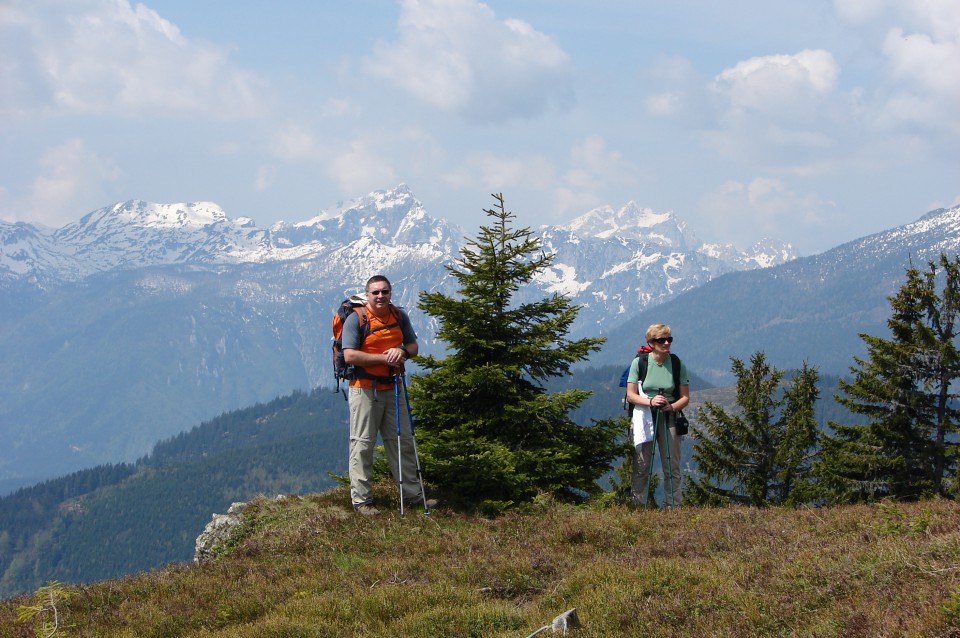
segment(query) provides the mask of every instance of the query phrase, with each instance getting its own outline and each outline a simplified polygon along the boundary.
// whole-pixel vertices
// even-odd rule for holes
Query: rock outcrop
[[[234,531],[243,521],[243,512],[248,504],[244,502],[236,502],[231,505],[227,514],[213,514],[212,519],[205,527],[204,531],[196,538],[194,562],[198,564],[208,562],[213,559],[219,546],[230,539]]]

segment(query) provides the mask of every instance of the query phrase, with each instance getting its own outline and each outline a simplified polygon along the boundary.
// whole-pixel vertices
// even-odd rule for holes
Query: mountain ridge
[[[249,217],[229,218],[219,206],[210,202],[159,204],[134,199],[98,209],[54,231],[22,222],[0,222],[0,276],[11,277],[32,275],[75,281],[100,271],[178,263],[228,264],[277,262],[318,257],[328,250],[366,239],[388,245],[433,246],[452,256],[464,241],[461,229],[429,215],[405,184],[388,191],[377,191],[324,211],[303,222],[278,222],[263,230]],[[641,240],[647,243],[677,244],[715,259],[732,261],[734,267],[775,263],[796,257],[790,244],[756,245],[749,251],[739,251],[731,245],[703,244],[671,213],[656,213],[650,209],[641,209],[632,201],[618,210],[608,206],[593,209],[567,224],[555,227],[578,237],[591,236],[598,239]],[[610,226],[610,219],[634,221]],[[538,232],[550,232],[545,225]],[[657,229],[643,234],[643,228]]]

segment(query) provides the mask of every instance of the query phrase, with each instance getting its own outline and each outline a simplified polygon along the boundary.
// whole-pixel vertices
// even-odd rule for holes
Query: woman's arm
[[[628,382],[626,395],[628,403],[639,406],[643,406],[645,407],[650,405],[650,400],[646,395],[639,392],[639,385],[635,382]]]
[[[675,411],[679,411],[685,408],[690,403],[690,392],[689,385],[680,385],[679,393],[680,397],[672,403],[668,409]]]

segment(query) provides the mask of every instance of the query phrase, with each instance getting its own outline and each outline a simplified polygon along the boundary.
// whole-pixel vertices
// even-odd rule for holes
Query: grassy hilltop
[[[794,510],[738,508],[639,511],[623,507],[578,507],[544,501],[525,511],[488,519],[439,508],[428,517],[410,509],[401,519],[392,487],[381,485],[377,495],[394,509],[372,520],[351,513],[344,489],[283,500],[256,499],[233,545],[216,561],[202,565],[182,565],[84,586],[63,586],[57,608],[63,625],[55,636],[144,637],[435,637],[443,636],[526,637],[573,607],[582,623],[578,636],[844,636],[960,636],[960,505],[947,501]],[[17,621],[17,609],[32,603],[34,597],[22,596],[0,602],[0,632],[4,636],[34,636],[36,622]]]

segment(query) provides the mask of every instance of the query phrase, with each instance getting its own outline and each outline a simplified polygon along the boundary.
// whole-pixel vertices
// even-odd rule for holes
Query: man
[[[405,360],[418,354],[417,336],[405,312],[391,303],[392,287],[386,276],[376,275],[366,282],[366,304],[362,310],[366,316],[366,325],[362,326],[358,311],[353,313],[344,322],[342,336],[344,361],[356,369],[348,393],[350,420],[349,468],[352,504],[358,513],[369,516],[380,514],[373,504],[372,481],[374,451],[378,432],[382,440],[391,472],[395,478],[401,477],[404,502],[412,505],[423,504],[423,493],[419,480],[412,431],[403,425],[409,422],[405,397],[395,400],[396,375],[402,374]],[[400,445],[398,450],[397,421],[397,403],[400,413]]]

